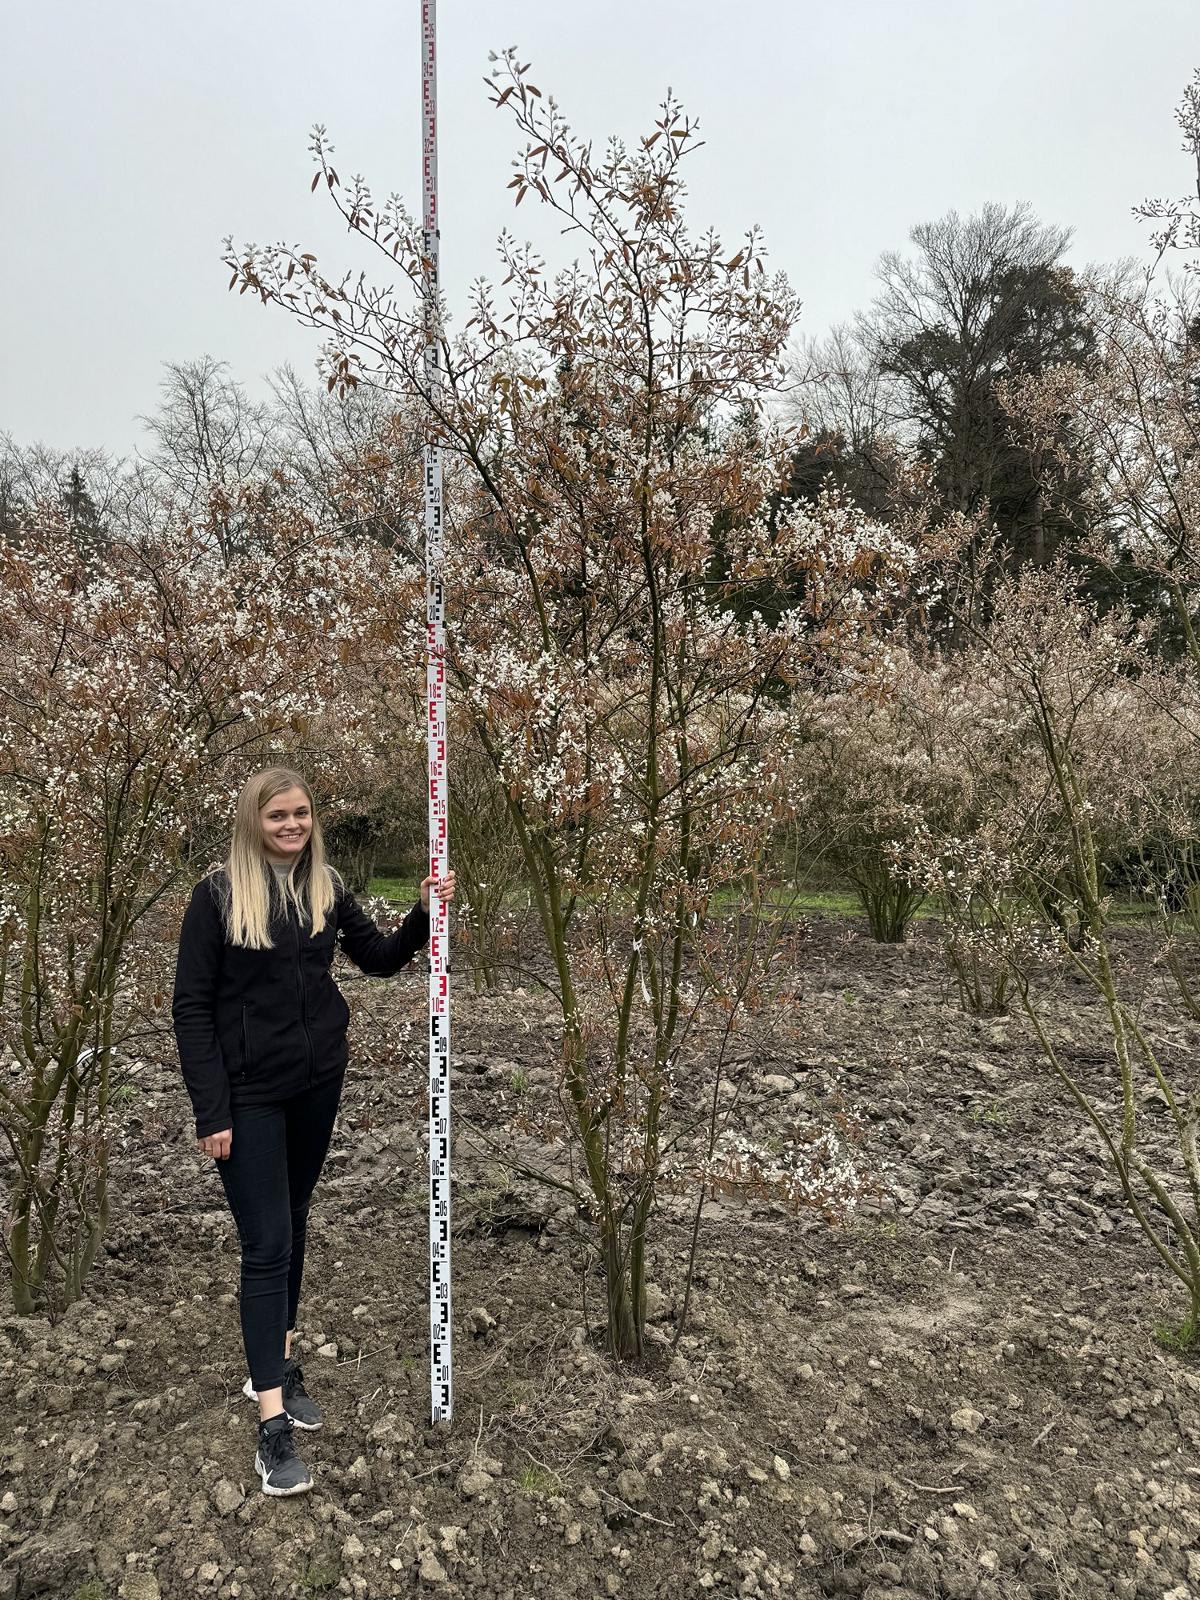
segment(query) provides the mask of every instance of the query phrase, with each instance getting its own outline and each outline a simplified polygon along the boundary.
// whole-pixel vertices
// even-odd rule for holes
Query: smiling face
[[[313,822],[311,805],[303,789],[295,786],[274,796],[259,812],[264,853],[272,863],[291,865],[302,853],[310,838]]]

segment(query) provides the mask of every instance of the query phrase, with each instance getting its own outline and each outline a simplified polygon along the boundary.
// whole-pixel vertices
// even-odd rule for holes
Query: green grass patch
[[[1001,1101],[993,1099],[986,1107],[976,1106],[971,1109],[969,1117],[973,1123],[990,1126],[1007,1126],[1011,1120],[1011,1113]]]
[[[798,915],[819,915],[831,917],[859,917],[864,914],[857,893],[851,889],[832,887],[800,889],[791,901]]]
[[[1127,895],[1114,895],[1110,909],[1110,917],[1112,921],[1124,924],[1138,924],[1152,921],[1159,915],[1157,903],[1151,897]]]
[[[865,915],[856,890],[843,885],[821,885],[794,890],[776,885],[765,896],[765,906],[785,917],[817,916],[836,919],[861,920]],[[1114,923],[1137,926],[1151,921],[1159,914],[1155,902],[1143,896],[1124,894],[1113,896],[1110,915]],[[376,876],[370,881],[369,894],[400,904],[411,905],[420,895],[420,879],[394,876]],[[745,904],[745,897],[734,888],[720,889],[712,898],[711,909],[721,912],[734,911]],[[938,920],[939,910],[936,900],[930,899],[917,908],[913,915],[916,921]],[[526,891],[522,888],[506,897],[514,905],[526,903]]]
[[[299,1582],[302,1593],[308,1596],[325,1594],[335,1589],[341,1578],[341,1572],[338,1564],[334,1558],[327,1556],[317,1556],[309,1561],[300,1574]]]
[[[558,1494],[561,1489],[561,1481],[555,1473],[535,1463],[530,1463],[519,1471],[517,1482],[522,1492],[531,1497],[548,1497]]]
[[[1194,1318],[1190,1317],[1179,1325],[1160,1323],[1155,1326],[1154,1337],[1159,1346],[1176,1354],[1194,1356],[1200,1348],[1200,1327]]]
[[[410,904],[416,901],[420,894],[420,879],[383,876],[378,876],[371,879],[368,892],[372,896],[379,896],[394,902]]]

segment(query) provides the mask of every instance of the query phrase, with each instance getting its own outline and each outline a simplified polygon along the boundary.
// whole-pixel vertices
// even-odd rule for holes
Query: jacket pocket
[[[350,1022],[350,1010],[345,998],[333,977],[330,968],[322,969],[316,1012],[313,1018],[324,1029],[336,1034],[344,1034]]]

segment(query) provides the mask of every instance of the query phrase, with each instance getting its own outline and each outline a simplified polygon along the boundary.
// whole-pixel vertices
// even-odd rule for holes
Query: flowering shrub
[[[103,565],[82,552],[58,509],[43,506],[0,543],[0,1016],[9,1053],[0,1093],[0,1126],[14,1158],[8,1243],[14,1304],[19,1311],[78,1297],[107,1222],[110,1112],[120,1062],[149,1018],[162,1017],[169,977],[160,940],[138,938],[140,926],[162,917],[179,882],[208,866],[248,760],[301,746],[318,781],[339,769],[365,733],[363,708],[336,702],[340,666],[368,637],[379,574],[370,549],[347,550],[295,519],[279,519],[270,553],[230,559],[201,526],[165,527],[157,535],[108,535]]]
[[[895,851],[896,842],[960,827],[970,807],[972,780],[967,766],[954,758],[947,723],[968,709],[950,696],[952,673],[924,663],[900,642],[893,642],[870,661],[870,676],[832,690],[822,685],[793,702],[793,715],[803,732],[798,764],[804,789],[809,853],[829,863],[856,888],[875,940],[902,942],[911,917],[929,891],[919,873],[906,872]]]
[[[730,250],[712,233],[692,235],[685,222],[682,164],[697,142],[695,126],[672,100],[644,139],[595,152],[506,53],[490,81],[524,139],[512,185],[518,203],[531,193],[582,247],[577,261],[551,272],[532,247],[501,237],[502,285],[477,284],[463,337],[443,344],[444,387],[433,395],[421,369],[425,334],[419,305],[356,277],[325,274],[311,254],[286,247],[227,252],[235,286],[292,310],[327,334],[327,375],[334,388],[372,382],[410,406],[415,396],[448,452],[448,667],[456,697],[493,772],[547,944],[562,1012],[561,1082],[580,1212],[592,1218],[594,1251],[605,1280],[610,1347],[623,1356],[642,1351],[647,1234],[678,1107],[671,1089],[708,1025],[740,1026],[777,983],[754,886],[769,870],[775,832],[797,805],[796,720],[787,701],[801,678],[867,652],[881,616],[910,593],[923,556],[906,529],[874,526],[840,500],[777,507],[794,443],[761,422],[761,401],[779,380],[797,304],[784,278],[770,274],[756,229]],[[400,202],[377,203],[364,181],[341,182],[320,129],[313,145],[327,188],[352,229],[421,289],[421,240]],[[712,909],[729,893],[746,906],[734,936]]]
[[[946,955],[957,983],[960,1006],[980,1016],[1007,1012],[1014,952],[1027,964],[1053,958],[1058,944],[1046,933],[1036,896],[1030,897],[1022,866],[982,836],[935,838],[922,824],[904,841],[893,844],[895,867],[937,901],[944,931]]]
[[[767,1144],[730,1128],[723,1131],[700,1176],[714,1193],[751,1193],[780,1199],[799,1210],[818,1206],[832,1218],[840,1218],[853,1209],[864,1188],[864,1173],[855,1158],[855,1147],[861,1137],[861,1129],[845,1118],[836,1125],[818,1126],[789,1123]]]
[[[981,946],[994,989],[1002,972],[1009,980],[1055,1074],[1095,1131],[1131,1211],[1164,1264],[1184,1285],[1190,1305],[1176,1339],[1188,1347],[1200,1341],[1200,1088],[1186,1075],[1173,1082],[1155,1035],[1142,976],[1118,960],[1112,939],[1108,875],[1113,863],[1155,839],[1160,863],[1172,851],[1194,851],[1199,784],[1193,759],[1200,707],[1189,674],[1164,665],[1148,651],[1148,629],[1116,610],[1104,614],[1080,596],[1078,578],[1059,567],[1001,582],[990,621],[971,629],[973,655],[968,668],[980,698],[1008,706],[1008,745],[980,762],[980,833],[970,841],[924,839],[909,855],[924,860],[925,882],[939,892]],[[1085,1086],[1052,1034],[1044,1015],[1040,987],[1050,964],[1072,968],[1097,995],[1112,1039],[1115,1102]],[[1157,1167],[1139,1144],[1140,1095],[1148,1082],[1164,1097],[1177,1139],[1174,1165]],[[988,911],[983,929],[969,927],[977,898]],[[1179,761],[1181,741],[1191,759]]]

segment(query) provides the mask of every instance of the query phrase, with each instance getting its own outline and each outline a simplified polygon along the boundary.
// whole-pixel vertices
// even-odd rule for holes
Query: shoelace
[[[283,1389],[285,1400],[297,1394],[307,1398],[307,1392],[304,1386],[302,1368],[297,1364],[293,1364],[285,1373]]]
[[[287,1426],[265,1435],[261,1442],[260,1451],[270,1471],[296,1456],[293,1438],[293,1428],[290,1419]]]

